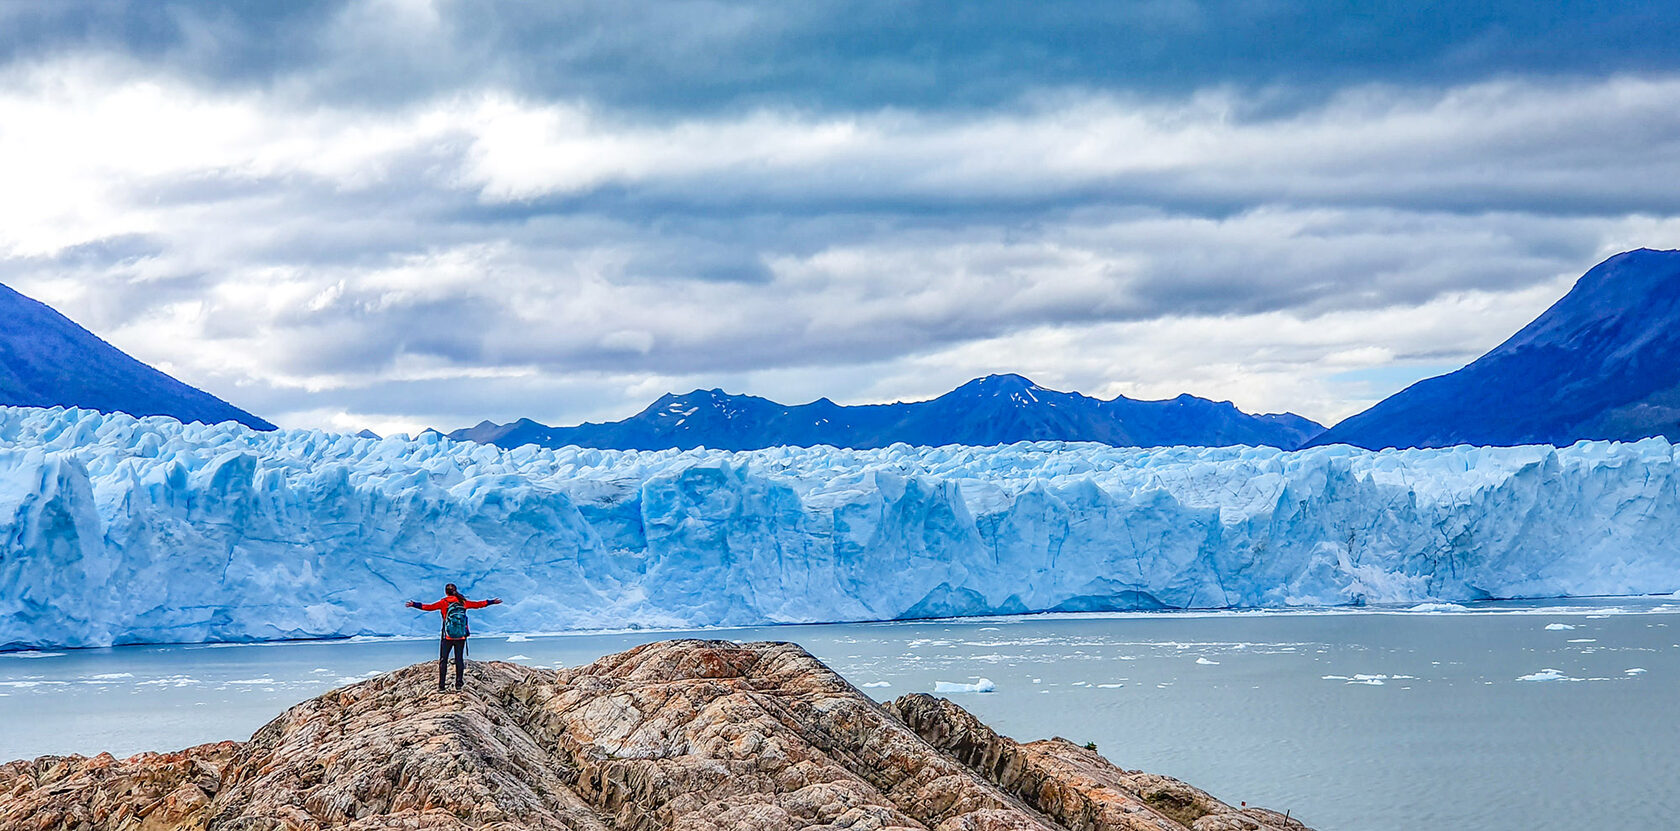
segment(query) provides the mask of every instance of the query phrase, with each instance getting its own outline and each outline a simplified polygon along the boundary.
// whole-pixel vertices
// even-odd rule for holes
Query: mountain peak
[[[712,404],[746,398],[751,398],[751,396],[738,396],[730,394],[720,388],[705,389],[697,388],[686,393],[680,394],[667,394],[661,397],[656,403],[689,405],[697,403]]]
[[[1017,392],[1043,389],[1027,378],[1015,373],[1006,373],[1002,374],[993,374],[972,380],[958,387],[953,393],[960,393],[966,395],[1005,395]]]

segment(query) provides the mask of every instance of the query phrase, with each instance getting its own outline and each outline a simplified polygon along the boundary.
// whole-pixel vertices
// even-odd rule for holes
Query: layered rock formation
[[[1071,831],[1170,831],[1187,827],[1195,831],[1255,831],[1259,829],[1302,829],[1306,826],[1287,815],[1261,808],[1235,809],[1199,789],[1171,777],[1118,768],[1091,749],[1058,737],[1022,744],[998,734],[952,701],[918,693],[903,696],[887,705],[887,709],[928,742]]]
[[[0,766],[0,829],[302,831],[317,829],[568,829],[575,831],[678,829],[933,829],[937,831],[1140,829],[1155,831],[1287,831],[1306,827],[1271,811],[1232,808],[1176,780],[1119,769],[1091,751],[1059,739],[1021,744],[997,734],[951,702],[912,694],[882,708],[796,645],[674,641],[650,644],[573,669],[544,671],[503,663],[472,663],[465,693],[435,694],[431,664],[418,665],[333,691],[288,710],[243,743],[227,742],[129,758],[44,757]]]

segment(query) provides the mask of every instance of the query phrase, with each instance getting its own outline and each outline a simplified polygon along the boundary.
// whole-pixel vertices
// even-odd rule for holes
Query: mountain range
[[[729,394],[717,389],[663,396],[639,413],[621,421],[554,428],[525,418],[505,425],[486,422],[447,434],[452,438],[490,443],[509,448],[529,444],[551,447],[570,445],[614,449],[708,448],[740,451],[776,446],[884,447],[896,443],[926,446],[953,444],[985,446],[1037,440],[1093,441],[1116,446],[1223,445],[1242,444],[1292,448],[1324,429],[1319,424],[1291,413],[1250,415],[1230,404],[1184,395],[1156,402],[1119,397],[1107,400],[1046,389],[1017,374],[1002,374],[976,379],[930,401],[846,406],[824,399],[793,407],[755,396]]]
[[[486,422],[448,435],[510,447],[526,444],[634,449],[707,447],[737,451],[779,445],[872,448],[896,443],[993,445],[1024,440],[1082,440],[1120,446],[1251,444],[1290,448],[1342,443],[1371,449],[1471,445],[1571,444],[1582,439],[1634,440],[1659,435],[1680,442],[1680,251],[1637,250],[1614,255],[1587,272],[1562,299],[1509,339],[1457,372],[1423,380],[1326,430],[1294,414],[1247,415],[1230,404],[1184,395],[1166,401],[1106,400],[1045,389],[1018,375],[988,375],[931,401],[842,407],[826,399],[795,406],[713,389],[663,397],[635,416],[616,422],[555,428],[525,418],[505,425]]]
[[[105,412],[121,412],[136,416],[165,415],[184,422],[215,423],[232,420],[259,430],[273,430],[276,426],[210,394],[186,384],[127,355],[43,303],[0,284],[0,405],[35,407],[73,406]]]
[[[1017,374],[988,375],[928,401],[846,406],[824,398],[798,406],[714,389],[664,395],[640,413],[620,421],[560,427],[523,419],[501,425],[488,421],[447,434],[452,438],[513,447],[528,444],[626,449],[708,448],[746,450],[780,445],[873,448],[900,442],[912,445],[994,445],[1026,440],[1092,441],[1116,446],[1219,445],[1242,444],[1292,448],[1342,443],[1368,448],[1541,444],[1566,445],[1582,439],[1634,440],[1659,435],[1680,442],[1680,252],[1642,249],[1615,255],[1586,272],[1563,298],[1509,339],[1458,371],[1418,382],[1328,430],[1298,414],[1245,414],[1232,404],[1183,395],[1167,400],[1104,399],[1046,389]],[[263,431],[273,424],[135,360],[47,306],[0,285],[0,406],[67,406],[210,423],[232,420]]]

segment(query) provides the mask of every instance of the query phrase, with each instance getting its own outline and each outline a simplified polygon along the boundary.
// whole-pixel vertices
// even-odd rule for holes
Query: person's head
[[[460,596],[456,584],[452,583],[448,583],[445,587],[445,596]]]

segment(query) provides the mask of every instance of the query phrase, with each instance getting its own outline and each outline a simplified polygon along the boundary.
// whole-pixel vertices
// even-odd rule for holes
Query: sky
[[[664,393],[716,387],[797,404],[825,396],[843,404],[926,399],[986,373],[1018,372],[1050,388],[1152,399],[1187,393],[1332,424],[1419,379],[1459,368],[1540,314],[1592,265],[1623,249],[1680,248],[1680,6],[1667,2],[1318,2],[1159,0],[1132,2],[634,2],[0,2],[0,282],[49,304],[129,354],[285,427],[414,432],[529,417],[552,425],[625,418]]]

